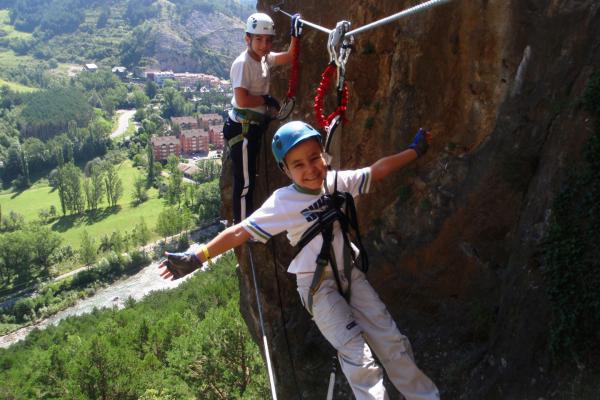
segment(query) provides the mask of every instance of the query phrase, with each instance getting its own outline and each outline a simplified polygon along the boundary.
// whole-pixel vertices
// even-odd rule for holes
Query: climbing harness
[[[248,133],[251,124],[259,125],[264,124],[270,122],[270,118],[266,115],[251,110],[245,109],[233,108],[233,112],[237,120],[242,126],[242,132],[227,141],[227,143],[230,148],[236,144],[244,140]]]
[[[325,205],[325,211],[319,213],[318,220],[302,236],[297,245],[298,249],[296,255],[311,241],[320,233],[323,238],[323,243],[319,254],[316,259],[316,267],[310,287],[307,300],[308,311],[312,314],[313,296],[318,290],[324,278],[325,267],[330,264],[340,294],[349,302],[351,290],[351,279],[350,275],[353,267],[358,267],[362,272],[367,272],[369,264],[368,257],[361,240],[355,204],[352,195],[346,192],[337,191],[337,171],[335,171],[334,186],[334,193],[327,193],[322,197]],[[345,292],[342,288],[339,273],[334,251],[332,247],[334,223],[339,222],[344,243],[343,270],[349,284]],[[354,235],[355,242],[361,256],[356,258],[350,239],[350,234]]]

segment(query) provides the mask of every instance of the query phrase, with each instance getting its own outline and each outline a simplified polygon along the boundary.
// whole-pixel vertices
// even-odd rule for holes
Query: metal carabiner
[[[348,21],[340,21],[336,24],[336,28],[332,30],[329,34],[328,45],[328,50],[330,57],[330,62],[335,62],[338,67],[340,66],[340,61],[338,58],[336,49],[340,44],[344,38],[345,34],[349,30],[351,23]]]

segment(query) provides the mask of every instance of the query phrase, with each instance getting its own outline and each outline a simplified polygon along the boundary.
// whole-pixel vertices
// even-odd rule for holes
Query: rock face
[[[547,350],[550,313],[540,272],[539,246],[548,222],[552,201],[572,168],[581,158],[582,148],[591,131],[592,120],[580,107],[580,97],[591,74],[600,64],[600,4],[595,0],[535,0],[519,1],[479,0],[456,2],[356,35],[356,44],[346,67],[349,86],[348,123],[336,136],[336,163],[343,168],[360,167],[405,148],[420,125],[434,132],[434,144],[425,157],[383,183],[358,201],[361,226],[372,266],[367,276],[403,331],[411,339],[419,366],[434,379],[446,399],[517,399],[551,397],[571,375],[562,375],[552,364]],[[326,343],[298,300],[293,277],[285,272],[293,251],[282,236],[265,245],[252,245],[279,399],[324,399],[333,349]],[[355,28],[413,6],[415,2],[388,0],[345,1],[343,9],[334,1],[284,1],[283,10],[300,13],[309,21],[331,29],[339,20],[349,20]],[[292,117],[316,125],[312,110],[314,93],[328,58],[325,33],[306,27],[301,47],[298,102]],[[252,332],[261,344],[260,329],[247,247],[238,251],[242,292],[241,309]],[[272,133],[266,136],[260,160],[257,203],[288,181],[277,169],[269,152]],[[282,68],[276,72],[271,92],[279,98],[284,98],[290,69]],[[274,49],[287,46],[289,18],[279,13],[274,18],[279,32]],[[338,374],[335,398],[352,398],[344,378]],[[276,2],[259,0],[257,9],[268,10]],[[224,181],[224,199],[231,198]]]
[[[175,13],[172,3],[162,3],[161,14],[159,21],[153,31],[155,45],[150,55],[155,61],[153,68],[178,72],[202,72],[216,75],[222,77],[228,77],[231,63],[245,47],[243,39],[245,24],[240,19],[225,15],[219,12],[209,13],[194,10],[183,22],[173,17]]]

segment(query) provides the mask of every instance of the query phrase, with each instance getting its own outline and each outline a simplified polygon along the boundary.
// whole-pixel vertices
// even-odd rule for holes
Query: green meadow
[[[0,192],[0,204],[3,215],[7,215],[11,210],[23,215],[26,222],[39,221],[38,213],[41,209],[49,209],[53,204],[60,216],[47,225],[62,235],[64,244],[69,244],[74,248],[79,248],[82,232],[86,229],[92,237],[98,238],[105,234],[109,235],[114,231],[124,232],[131,231],[143,218],[150,231],[154,229],[157,217],[163,207],[163,202],[159,197],[156,189],[149,190],[149,200],[136,207],[132,203],[133,181],[142,173],[132,166],[131,161],[127,160],[118,165],[118,172],[123,184],[124,192],[115,209],[108,208],[105,201],[97,212],[87,212],[82,215],[70,215],[62,216],[58,191],[49,186],[46,180],[40,181],[28,189],[22,192]],[[152,232],[151,239],[159,239],[158,234]]]
[[[0,9],[0,27],[5,33],[6,37],[11,38],[18,38],[27,39],[33,35],[30,33],[18,31],[10,24],[10,18],[8,9]]]

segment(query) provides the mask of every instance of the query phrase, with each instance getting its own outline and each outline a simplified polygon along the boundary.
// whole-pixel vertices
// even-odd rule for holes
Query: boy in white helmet
[[[160,264],[161,276],[166,279],[177,279],[195,270],[210,258],[242,244],[251,238],[264,243],[277,233],[286,232],[292,246],[303,244],[287,271],[295,274],[300,298],[324,336],[338,352],[340,364],[357,400],[384,400],[388,398],[383,382],[383,371],[371,352],[373,350],[385,369],[391,381],[407,400],[438,400],[439,393],[435,385],[415,364],[410,343],[400,332],[388,311],[368,282],[359,264],[359,251],[348,239],[346,226],[352,225],[353,197],[369,191],[372,182],[381,180],[421,156],[427,151],[431,135],[420,129],[408,149],[384,158],[365,168],[347,171],[328,171],[323,152],[320,133],[302,121],[294,121],[281,126],[273,137],[272,150],[278,164],[292,181],[291,185],[278,189],[251,216],[239,223],[226,229],[197,252],[166,253],[167,259]]]
[[[253,211],[253,195],[255,183],[256,165],[262,137],[267,128],[273,114],[279,111],[280,106],[276,100],[269,95],[270,67],[290,63],[302,29],[298,14],[292,18],[291,41],[287,52],[270,53],[275,32],[273,20],[265,13],[254,13],[247,19],[245,39],[248,48],[236,58],[231,67],[230,76],[233,90],[232,107],[223,128],[224,137],[228,142],[233,168],[233,207],[234,223],[239,222]]]

